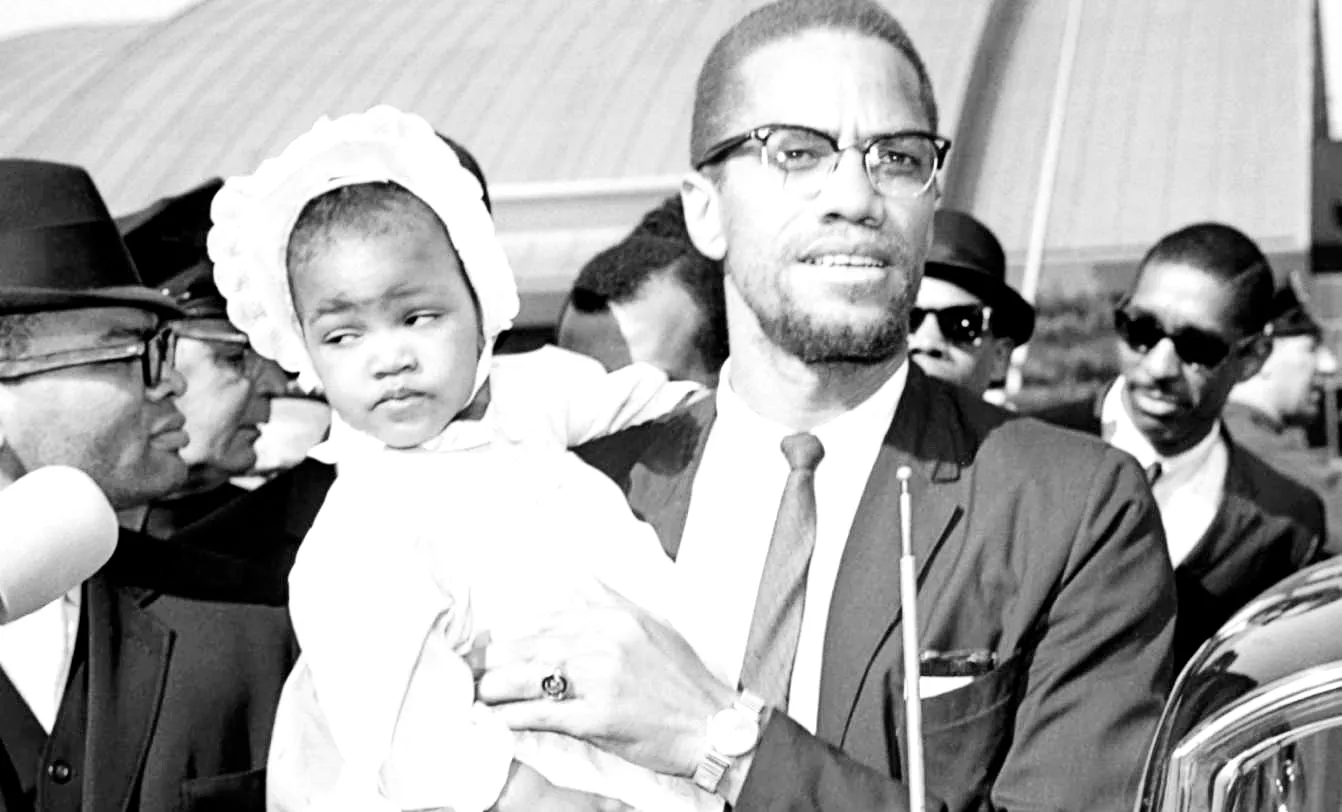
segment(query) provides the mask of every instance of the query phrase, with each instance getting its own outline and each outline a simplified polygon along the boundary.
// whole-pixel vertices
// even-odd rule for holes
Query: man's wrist
[[[743,690],[707,717],[704,727],[703,743],[698,749],[698,758],[692,776],[693,783],[705,791],[725,797],[737,795],[748,768],[748,760],[756,748],[761,737],[766,708],[764,701],[755,694]]]
[[[759,749],[759,740],[755,747],[749,752],[735,760],[725,773],[719,786],[716,794],[729,804],[735,807],[738,802],[740,795]],[[762,740],[764,730],[772,713],[772,709],[766,705],[760,717],[760,736]]]

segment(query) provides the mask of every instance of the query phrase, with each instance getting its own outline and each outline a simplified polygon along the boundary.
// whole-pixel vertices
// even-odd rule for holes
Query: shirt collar
[[[1126,380],[1120,376],[1106,394],[1101,407],[1101,436],[1111,445],[1132,455],[1145,468],[1156,462],[1161,462],[1163,478],[1198,468],[1206,462],[1213,450],[1221,441],[1222,427],[1219,418],[1204,438],[1191,448],[1176,455],[1167,457],[1159,453],[1135,424],[1128,412],[1122,396],[1126,386]]]

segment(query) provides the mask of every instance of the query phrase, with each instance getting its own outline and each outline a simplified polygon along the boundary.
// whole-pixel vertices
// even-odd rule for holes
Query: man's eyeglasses
[[[943,337],[952,344],[963,347],[978,345],[989,330],[992,312],[990,307],[971,304],[965,304],[936,309],[913,307],[910,312],[910,333],[916,333],[927,316],[934,318]]]
[[[120,345],[73,349],[52,353],[0,361],[0,380],[12,380],[36,374],[74,367],[128,361],[140,358],[143,382],[146,389],[155,388],[162,382],[165,370],[173,366],[176,337],[167,324],[136,341]]]
[[[1123,306],[1114,311],[1114,326],[1119,337],[1133,350],[1140,353],[1147,353],[1164,339],[1170,338],[1176,353],[1183,363],[1211,370],[1223,363],[1230,354],[1252,341],[1258,335],[1250,335],[1232,342],[1208,331],[1192,327],[1184,327],[1168,332],[1154,315],[1138,312],[1130,312]]]
[[[695,165],[696,170],[723,160],[748,142],[759,142],[761,162],[784,173],[784,187],[806,198],[817,194],[826,178],[832,173],[844,151],[854,149],[862,154],[867,175],[872,186],[882,195],[893,198],[908,198],[920,196],[931,187],[951,145],[948,139],[929,132],[912,130],[873,136],[861,142],[840,147],[836,139],[827,133],[797,125],[770,124],[724,140],[709,148]]]

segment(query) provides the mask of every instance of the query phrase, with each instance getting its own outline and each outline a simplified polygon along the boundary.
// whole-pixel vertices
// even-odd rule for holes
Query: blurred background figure
[[[926,262],[923,279],[910,318],[910,356],[927,374],[964,387],[980,396],[1004,379],[1013,350],[1029,340],[1035,324],[1035,311],[1006,281],[1006,260],[1000,242],[986,226],[967,213],[945,209],[934,212],[934,241]]]
[[[270,420],[272,399],[283,395],[288,380],[278,365],[252,351],[245,335],[228,322],[224,300],[214,284],[212,264],[205,253],[205,238],[210,225],[209,206],[222,181],[216,179],[121,220],[127,245],[146,284],[173,299],[185,313],[170,325],[177,338],[175,366],[187,382],[187,391],[176,401],[186,420],[189,443],[179,452],[188,469],[188,481],[179,491],[122,520],[157,538],[170,538],[244,493],[228,480],[253,471],[258,461],[255,446],[263,425]]]
[[[686,236],[680,198],[674,195],[650,212],[625,239],[597,255],[581,269],[555,327],[559,346],[597,359],[609,372],[635,362],[646,362],[664,371],[673,380],[690,380],[713,386],[727,353],[725,310],[721,265],[698,253]]]
[[[1342,551],[1342,470],[1324,448],[1310,447],[1305,427],[1318,418],[1320,401],[1319,380],[1337,373],[1337,360],[1322,342],[1323,331],[1297,290],[1299,280],[1294,276],[1274,295],[1274,316],[1271,326],[1273,341],[1271,353],[1256,374],[1232,388],[1222,417],[1231,436],[1282,473],[1314,490],[1324,502],[1328,532],[1327,552],[1333,556]]]

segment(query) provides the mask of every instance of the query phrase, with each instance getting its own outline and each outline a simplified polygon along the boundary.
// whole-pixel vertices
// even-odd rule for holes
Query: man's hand
[[[512,729],[553,731],[577,737],[627,760],[664,774],[689,777],[706,747],[706,721],[711,715],[733,703],[736,692],[711,674],[680,634],[612,591],[607,591],[608,601],[555,615],[546,627],[531,636],[488,644],[477,686],[478,699],[495,707]],[[557,701],[542,697],[541,681],[558,667],[571,684],[567,698]]]

